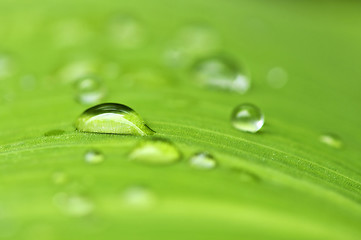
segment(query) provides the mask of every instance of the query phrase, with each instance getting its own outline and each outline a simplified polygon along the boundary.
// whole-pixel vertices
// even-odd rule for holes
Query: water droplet
[[[138,135],[142,136],[154,134],[154,131],[149,128],[138,114],[132,109],[126,106],[121,104],[111,103],[104,103],[90,108],[80,115],[76,121],[75,125],[78,130],[82,132],[106,133],[119,134]]]
[[[100,79],[94,76],[85,76],[78,79],[75,83],[75,87],[77,92],[76,99],[79,103],[84,104],[94,104],[100,102],[103,98],[105,94],[105,91],[102,85],[102,83]]]
[[[238,168],[232,168],[231,171],[236,174],[241,182],[259,182],[261,180],[259,176],[251,172],[244,169]]]
[[[132,16],[128,15],[119,15],[111,19],[109,26],[109,34],[114,45],[126,49],[132,49],[137,48],[144,44],[145,40],[145,30],[141,22],[136,18]]]
[[[61,185],[67,182],[68,178],[67,174],[61,171],[56,171],[58,172],[54,172],[52,176],[52,181],[53,179],[54,184],[59,185]]]
[[[226,57],[218,56],[213,56],[197,61],[192,68],[192,75],[196,82],[202,85],[219,89],[226,90],[242,94],[246,93],[250,87],[250,80],[247,74],[236,63],[236,62]]]
[[[267,75],[267,80],[269,85],[274,88],[280,88],[284,87],[288,80],[288,75],[286,71],[283,68],[279,67],[275,67],[270,70]]]
[[[154,193],[147,188],[143,186],[132,186],[125,189],[125,190],[122,195],[122,199],[123,203],[126,207],[133,207],[138,209],[141,208],[141,209],[148,208],[154,206],[156,201],[156,197]]]
[[[194,155],[190,158],[190,165],[195,168],[200,169],[212,169],[216,167],[217,163],[213,156],[210,154],[206,152],[202,152]]]
[[[260,130],[262,127],[264,123],[264,117],[260,109],[254,105],[246,103],[247,104],[242,104],[236,107],[234,110],[232,114],[231,121],[233,126],[237,129],[246,132],[250,132],[254,133]]]
[[[76,217],[80,217],[88,215],[93,211],[94,207],[93,203],[88,199],[82,196],[76,195],[71,195],[64,193],[59,193],[54,196],[53,201],[56,206],[66,214]]]
[[[202,24],[194,24],[183,28],[178,32],[166,50],[164,56],[167,64],[174,66],[179,66],[184,65],[196,57],[203,56],[210,53],[214,52],[219,48],[220,42],[218,34],[210,27],[206,25]]]
[[[342,141],[340,137],[336,135],[331,133],[327,133],[320,136],[320,141],[325,144],[329,146],[334,148],[338,148],[338,149],[342,147],[343,145]]]
[[[51,136],[58,136],[64,134],[65,132],[64,130],[56,129],[54,130],[52,130],[45,133],[44,136],[48,137]]]
[[[89,163],[90,164],[98,164],[104,161],[104,156],[100,151],[96,150],[90,150],[85,153],[84,158],[85,162]]]
[[[181,154],[178,149],[174,145],[174,144],[166,140],[162,139],[154,139],[150,140],[146,140],[137,145],[135,149],[131,152],[129,156],[130,160],[137,162],[148,164],[161,165],[174,163],[180,160]]]

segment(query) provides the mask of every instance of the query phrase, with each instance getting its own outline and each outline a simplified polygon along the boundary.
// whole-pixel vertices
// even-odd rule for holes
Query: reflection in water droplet
[[[93,203],[88,199],[82,196],[76,195],[69,195],[65,193],[59,193],[55,195],[53,199],[53,203],[61,210],[66,214],[75,217],[80,217],[88,215],[93,211],[94,207]]]
[[[132,109],[126,106],[121,104],[111,103],[104,103],[93,107],[88,109],[77,118],[75,125],[78,131],[84,132],[105,133],[136,135],[144,136],[154,134],[154,131],[149,128],[138,114]]]
[[[343,145],[342,141],[340,137],[336,135],[331,133],[327,133],[320,136],[320,141],[325,144],[329,146],[334,148],[338,148],[338,149],[342,147]]]
[[[57,171],[52,174],[52,179],[54,183],[54,184],[59,185],[61,185],[67,182],[68,178],[67,174],[61,171]]]
[[[111,40],[115,46],[122,48],[129,49],[137,48],[141,46],[145,43],[145,38],[146,32],[142,24],[139,20],[132,16],[128,15],[119,15],[110,20],[109,26],[109,33]]]
[[[133,186],[126,188],[122,195],[122,200],[123,204],[127,207],[141,209],[148,208],[154,206],[156,202],[156,197],[154,193],[147,188],[143,186]]]
[[[96,150],[92,149],[94,150],[90,150],[85,153],[84,158],[85,162],[89,163],[90,164],[98,164],[103,162],[104,160],[104,156],[100,151]]]
[[[45,133],[44,136],[48,137],[51,136],[58,136],[64,134],[65,132],[64,130],[56,129],[54,130],[52,130]]]
[[[166,140],[162,139],[154,139],[148,140],[143,141],[135,147],[129,156],[130,160],[137,162],[148,164],[159,165],[169,164],[174,163],[180,160],[181,154],[178,149],[174,145],[174,144]]]
[[[213,156],[210,154],[206,152],[202,152],[194,155],[190,158],[190,164],[193,168],[202,169],[212,169],[216,167],[217,163]]]
[[[79,78],[75,83],[75,87],[77,92],[76,99],[79,103],[84,104],[94,104],[100,102],[103,98],[105,94],[105,91],[102,85],[102,83],[100,79],[94,76],[86,76]]]
[[[280,88],[284,87],[288,80],[288,75],[286,71],[283,68],[279,67],[275,67],[270,70],[267,75],[267,80],[270,86],[274,88]]]
[[[215,51],[219,48],[220,42],[218,34],[209,26],[198,24],[187,26],[179,31],[166,50],[164,55],[166,63],[173,66],[180,66],[184,65],[188,63],[196,57],[203,56],[211,53]]]
[[[192,68],[192,75],[195,81],[200,84],[205,86],[212,87],[219,89],[226,90],[242,94],[246,93],[250,87],[250,80],[245,71],[240,68],[236,63],[236,62],[228,58],[219,56],[213,56],[197,61]]]
[[[264,117],[260,109],[254,105],[246,103],[247,104],[242,104],[236,107],[233,112],[231,118],[231,122],[233,126],[237,129],[245,132],[249,132],[254,133],[260,130],[262,127],[264,123]]]

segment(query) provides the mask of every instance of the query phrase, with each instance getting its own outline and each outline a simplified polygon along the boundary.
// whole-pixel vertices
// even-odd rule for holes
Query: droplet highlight
[[[84,159],[86,163],[93,164],[99,164],[103,162],[105,158],[103,154],[99,151],[94,149],[90,150],[88,150],[84,155]]]
[[[106,103],[97,105],[88,109],[79,116],[75,123],[76,129],[82,132],[105,133],[143,136],[150,135],[154,134],[155,132],[147,126],[141,117],[132,109],[127,106],[121,104],[113,103]]]
[[[165,165],[174,163],[180,160],[181,154],[177,147],[174,144],[167,140],[161,139],[153,139],[151,140],[147,140],[143,141],[134,148],[129,155],[129,159],[132,161],[146,164],[155,165]]]
[[[242,94],[246,93],[249,89],[251,84],[250,79],[248,75],[245,70],[240,67],[235,61],[227,57],[221,56],[213,56],[206,58],[202,59],[196,62],[192,68],[192,75],[197,83],[203,86],[210,87],[218,89],[225,90]]]
[[[322,134],[320,137],[320,141],[325,144],[333,148],[337,148],[338,149],[342,148],[343,144],[343,143],[340,137],[335,134],[329,133],[325,134]]]
[[[75,217],[81,217],[89,215],[94,209],[94,205],[89,199],[79,195],[70,195],[66,193],[59,193],[55,195],[53,199],[53,203],[62,211],[66,214]]]
[[[259,108],[252,104],[246,103],[244,104],[238,105],[233,111],[231,118],[231,122],[234,128],[235,128],[241,131],[254,133],[260,130],[264,124],[264,118],[263,114]]]
[[[105,95],[105,91],[102,82],[98,77],[93,76],[89,75],[91,76],[87,76],[79,78],[75,83],[76,95],[76,99],[79,103],[84,104],[94,104],[99,102],[103,99]]]
[[[155,205],[156,201],[156,195],[148,188],[143,186],[139,186],[135,185],[136,186],[131,186],[125,189],[123,193],[122,194],[122,202],[125,207],[130,208],[142,209],[149,208]]]
[[[214,157],[210,154],[206,152],[200,152],[202,153],[197,153],[192,156],[189,161],[190,166],[197,169],[207,170],[215,168],[217,165],[217,163]]]

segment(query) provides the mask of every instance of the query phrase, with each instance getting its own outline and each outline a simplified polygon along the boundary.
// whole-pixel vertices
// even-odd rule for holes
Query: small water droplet
[[[75,125],[77,129],[82,132],[107,133],[117,134],[138,135],[142,136],[154,134],[154,131],[149,128],[138,114],[132,109],[124,105],[115,103],[105,103],[103,104],[97,105],[88,109],[80,115],[76,121]]]
[[[194,168],[207,170],[208,169],[212,169],[216,167],[217,163],[213,156],[210,154],[206,152],[202,152],[194,155],[190,158],[190,165]]]
[[[261,180],[259,176],[255,174],[254,173],[244,169],[238,168],[232,168],[231,171],[236,174],[241,182],[259,182]]]
[[[188,26],[184,27],[178,31],[175,37],[172,41],[170,45],[166,50],[164,55],[166,63],[173,66],[179,66],[184,65],[196,57],[203,56],[210,53],[214,52],[219,48],[220,42],[218,34],[216,34],[215,30],[208,26],[203,24],[195,24]]]
[[[325,144],[331,147],[339,149],[343,146],[343,143],[340,137],[336,135],[331,133],[327,133],[320,136],[320,141]]]
[[[192,68],[192,75],[196,82],[202,85],[219,89],[226,90],[242,94],[246,93],[250,87],[250,80],[248,76],[243,69],[240,68],[237,63],[229,58],[221,56],[214,56],[212,57],[205,58],[196,62]]]
[[[103,162],[104,160],[104,156],[100,151],[96,150],[92,149],[94,150],[89,150],[85,153],[84,158],[85,162],[89,163],[90,164],[98,164]]]
[[[66,193],[59,193],[55,195],[53,199],[53,203],[61,210],[66,214],[67,214],[74,217],[82,217],[88,215],[94,210],[94,206],[92,202],[88,199],[82,196],[76,195],[70,195]]]
[[[288,75],[286,71],[283,68],[279,67],[275,67],[270,70],[267,75],[267,80],[269,85],[274,88],[280,88],[284,87],[288,80]]]
[[[78,79],[75,83],[75,87],[77,92],[76,99],[79,103],[84,104],[94,104],[100,102],[103,98],[105,94],[105,91],[102,85],[102,83],[100,79],[94,76],[88,75],[90,76],[85,76]]]
[[[162,165],[174,163],[180,160],[181,154],[174,144],[167,140],[161,139],[152,139],[143,141],[135,147],[129,156],[130,160],[133,161],[147,164]]]
[[[59,185],[61,185],[67,182],[68,178],[67,174],[61,171],[57,171],[52,174],[52,179],[54,183],[54,184]]]
[[[126,49],[132,49],[137,48],[143,45],[145,41],[146,32],[141,22],[136,18],[130,15],[118,15],[111,19],[109,26],[109,34],[114,45]]]
[[[64,134],[65,132],[64,130],[56,129],[55,130],[51,130],[45,133],[44,136],[48,137],[51,136],[58,136]]]
[[[156,197],[155,195],[150,189],[143,186],[132,186],[125,189],[125,190],[122,195],[122,200],[124,205],[127,207],[135,208],[140,209],[148,208],[154,206],[156,201]]]
[[[249,132],[254,133],[260,130],[262,127],[264,123],[264,117],[260,109],[256,106],[252,104],[245,103],[245,104],[238,105],[233,111],[231,118],[232,125],[237,129],[245,132]]]

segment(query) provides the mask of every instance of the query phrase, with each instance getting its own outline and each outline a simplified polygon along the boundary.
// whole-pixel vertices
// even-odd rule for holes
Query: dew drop
[[[94,104],[100,102],[103,98],[105,94],[105,91],[102,85],[102,83],[100,79],[94,76],[85,76],[78,79],[75,83],[75,87],[77,92],[76,99],[79,103],[84,104]]]
[[[270,70],[267,75],[267,79],[268,83],[271,87],[279,89],[280,88],[284,87],[288,80],[288,75],[286,71],[283,68],[279,67],[275,67]]]
[[[259,182],[261,180],[259,176],[252,172],[248,171],[244,169],[238,168],[232,168],[231,171],[237,175],[239,180],[242,182],[247,182],[245,183],[254,182]]]
[[[76,121],[75,125],[77,130],[83,132],[106,133],[117,134],[134,135],[138,135],[142,136],[154,134],[154,131],[149,128],[138,114],[132,109],[124,105],[115,103],[105,103],[94,106],[88,109],[80,115]]]
[[[104,160],[104,156],[100,151],[96,150],[92,149],[94,150],[89,150],[85,153],[84,158],[85,162],[91,164],[98,164],[103,162]]]
[[[203,169],[207,170],[208,169],[212,169],[216,167],[217,163],[213,156],[210,154],[206,152],[200,152],[202,153],[197,153],[190,158],[189,162],[192,168]]]
[[[231,122],[234,127],[235,128],[242,131],[247,132],[255,133],[261,129],[264,123],[264,117],[260,109],[256,106],[252,104],[245,103],[245,104],[238,105],[233,111],[231,118]]]
[[[129,159],[132,161],[137,162],[148,164],[159,165],[164,165],[174,163],[180,160],[181,155],[180,151],[176,148],[174,144],[169,141],[162,139],[153,139],[151,140],[147,140],[143,141],[134,148],[129,155]]]
[[[196,62],[192,68],[192,75],[196,82],[204,86],[225,90],[242,94],[246,93],[250,87],[250,80],[248,76],[245,71],[241,69],[235,61],[226,57],[220,56],[215,56],[211,57],[205,58]]]
[[[152,207],[155,203],[156,201],[156,197],[154,193],[149,189],[147,187],[141,186],[132,186],[125,189],[125,190],[122,194],[122,201],[125,206],[128,207],[140,209]]]
[[[335,148],[340,149],[343,145],[342,141],[340,137],[336,135],[331,133],[327,133],[320,136],[320,141],[325,144],[331,147]]]
[[[109,26],[109,33],[111,40],[115,46],[126,49],[132,49],[137,48],[143,45],[145,41],[145,30],[141,22],[136,18],[130,15],[119,15],[111,19]]]
[[[82,217],[88,215],[93,211],[94,207],[93,203],[88,199],[82,196],[76,195],[70,195],[66,193],[59,193],[55,195],[53,199],[53,203],[62,211],[66,214],[75,217]]]

